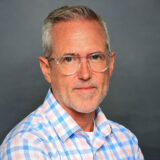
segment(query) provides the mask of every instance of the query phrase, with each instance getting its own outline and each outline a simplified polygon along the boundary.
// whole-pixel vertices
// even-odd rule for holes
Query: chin
[[[74,108],[76,107],[72,108],[74,111],[81,113],[88,114],[94,112],[97,108],[98,107],[94,108],[86,108],[88,109],[84,108]]]
[[[98,107],[98,103],[94,104],[96,103],[89,103],[85,102],[87,103],[84,102],[83,103],[79,104],[81,103],[77,104],[74,104],[72,103],[69,108],[70,108],[77,112],[82,113],[90,113],[94,112],[97,108]]]
[[[91,113],[95,111],[98,107],[101,101],[103,100],[104,96],[100,95],[102,96],[98,95],[99,96],[95,95],[92,95],[92,96],[88,98],[89,97],[85,97],[75,96],[74,99],[72,99],[68,104],[70,105],[66,105],[69,107],[67,108],[70,108],[75,111],[81,113]]]

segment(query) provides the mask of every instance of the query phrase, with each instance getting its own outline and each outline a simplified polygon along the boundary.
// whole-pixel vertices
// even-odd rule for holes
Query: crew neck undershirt
[[[94,126],[93,131],[89,132],[85,132],[89,137],[90,142],[92,142],[94,134],[95,125],[95,121],[94,124]]]

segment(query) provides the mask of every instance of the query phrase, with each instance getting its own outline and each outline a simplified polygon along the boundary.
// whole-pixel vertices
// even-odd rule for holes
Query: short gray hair
[[[82,5],[78,5],[76,6],[64,6],[53,11],[48,15],[44,21],[43,27],[42,30],[42,41],[43,49],[45,57],[48,57],[48,59],[51,55],[53,50],[52,45],[51,31],[54,24],[55,24],[61,21],[67,21],[77,19],[79,19],[94,20],[98,22],[102,27],[103,28],[106,39],[106,45],[108,50],[110,51],[110,44],[109,39],[108,30],[105,23],[101,17],[94,12],[94,11],[87,7]]]

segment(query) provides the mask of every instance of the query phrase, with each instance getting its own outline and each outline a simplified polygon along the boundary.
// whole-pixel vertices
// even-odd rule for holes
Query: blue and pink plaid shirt
[[[13,129],[10,132],[3,142],[0,149],[0,159],[3,160],[69,160],[142,160],[144,159],[140,149],[136,138],[130,131],[121,125],[111,121],[107,120],[100,108],[96,109],[96,114],[94,120],[95,124],[94,128],[93,139],[91,140],[86,132],[84,132],[66,111],[61,107],[52,94],[50,90],[49,91],[44,102],[37,110],[32,113],[27,117]]]

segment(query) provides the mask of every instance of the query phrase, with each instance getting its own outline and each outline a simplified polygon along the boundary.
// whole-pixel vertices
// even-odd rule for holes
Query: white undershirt
[[[85,132],[89,137],[90,142],[92,142],[94,134],[95,125],[95,121],[94,124],[94,126],[93,131],[89,132]]]

